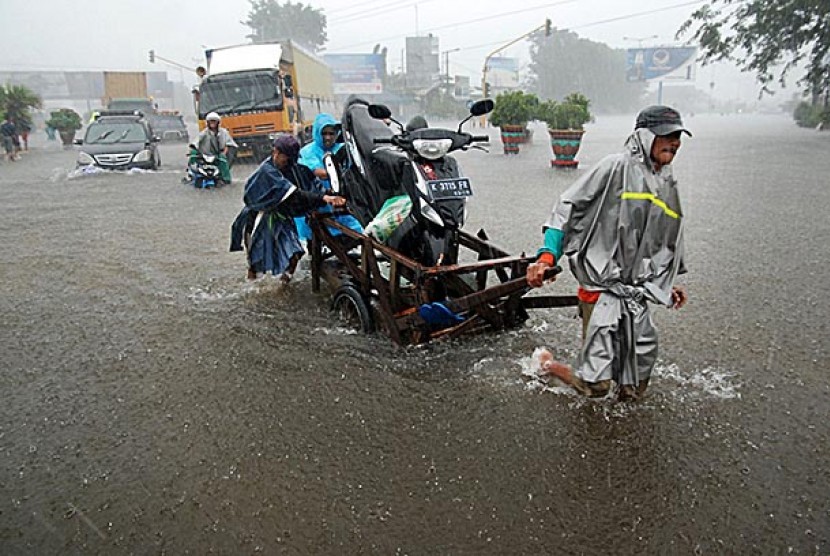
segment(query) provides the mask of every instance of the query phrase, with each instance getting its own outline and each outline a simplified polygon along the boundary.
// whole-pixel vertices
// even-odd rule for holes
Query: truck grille
[[[244,134],[248,134],[252,132],[253,130],[252,126],[248,125],[249,126],[243,126],[231,128],[231,131],[232,135]]]
[[[258,132],[265,132],[263,133],[271,132],[275,131],[275,125],[272,123],[267,123],[265,124],[259,124],[255,126],[255,130]]]
[[[133,155],[128,153],[120,153],[118,154],[105,154],[95,155],[94,157],[98,165],[103,166],[116,166],[128,164],[132,159]]]

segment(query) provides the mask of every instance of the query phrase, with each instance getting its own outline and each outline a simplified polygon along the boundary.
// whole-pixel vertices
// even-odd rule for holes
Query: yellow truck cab
[[[319,57],[289,41],[270,43],[250,44],[210,49],[206,51],[208,73],[199,86],[199,94],[195,97],[200,131],[205,127],[205,116],[214,111],[222,117],[222,127],[226,128],[239,146],[236,157],[253,157],[257,163],[270,153],[273,140],[279,133],[291,133],[303,140],[312,123],[316,115],[322,112],[336,113],[331,70]]]

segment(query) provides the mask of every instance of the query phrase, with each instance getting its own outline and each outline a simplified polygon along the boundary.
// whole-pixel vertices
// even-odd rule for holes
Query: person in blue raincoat
[[[293,218],[317,208],[326,206],[343,207],[346,202],[345,198],[315,190],[316,179],[309,170],[296,163],[299,153],[299,144],[293,136],[281,135],[275,139],[271,157],[267,158],[247,180],[243,198],[245,205],[232,225],[230,251],[246,250],[248,262],[248,278],[253,279],[265,273],[280,274],[285,281],[290,279],[304,251],[299,241]]]
[[[340,124],[331,114],[322,113],[317,115],[313,123],[312,131],[313,141],[303,147],[300,151],[299,164],[311,170],[326,190],[330,190],[331,186],[328,174],[324,162],[324,158],[327,153],[333,154],[343,147],[343,143],[338,143],[337,139],[340,132]],[[363,229],[361,225],[353,215],[337,215],[335,219],[344,226],[361,233]],[[295,219],[299,236],[302,241],[307,241],[311,239],[311,230],[305,216]],[[330,233],[334,236],[340,235],[339,231],[329,227]]]

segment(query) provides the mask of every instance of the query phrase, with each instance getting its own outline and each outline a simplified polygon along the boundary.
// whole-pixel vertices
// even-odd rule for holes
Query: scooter
[[[187,175],[184,181],[200,189],[214,187],[220,183],[220,172],[216,155],[209,155],[199,152],[195,146],[191,145],[190,161],[186,171]]]
[[[424,128],[407,131],[402,124],[393,118],[390,109],[383,105],[355,101],[345,109],[342,128],[348,160],[341,164],[342,186],[353,212],[365,226],[378,211],[386,200],[405,193],[412,201],[411,211],[387,241],[387,245],[426,266],[447,265],[458,263],[458,232],[465,223],[467,198],[473,195],[471,179],[461,175],[457,162],[449,153],[479,147],[475,144],[490,141],[488,136],[475,136],[462,131],[462,125],[472,118],[489,113],[495,105],[491,99],[483,99],[471,104],[470,115],[460,122],[457,129]],[[398,126],[399,132],[395,133],[383,121],[389,121]]]

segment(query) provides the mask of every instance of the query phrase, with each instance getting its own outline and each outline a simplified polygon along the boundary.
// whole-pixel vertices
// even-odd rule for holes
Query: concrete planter
[[[525,136],[525,127],[521,125],[502,125],[500,128],[502,141],[505,155],[514,155],[519,153],[519,145],[524,142]]]
[[[551,160],[551,166],[559,168],[577,168],[578,162],[575,158],[579,150],[584,130],[559,130],[547,129],[550,136],[552,150],[555,158]]]

